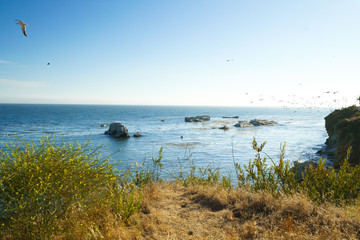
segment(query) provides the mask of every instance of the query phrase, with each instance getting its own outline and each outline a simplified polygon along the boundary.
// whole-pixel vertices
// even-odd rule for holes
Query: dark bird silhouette
[[[47,65],[50,65],[50,63],[47,63]]]
[[[23,34],[27,37],[26,30],[26,26],[28,25],[24,23],[20,20],[15,20],[18,22],[15,24],[21,25],[22,30]]]

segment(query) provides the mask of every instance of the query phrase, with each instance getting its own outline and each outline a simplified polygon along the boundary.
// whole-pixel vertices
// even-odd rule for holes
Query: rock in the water
[[[295,173],[296,177],[296,178],[299,182],[303,181],[302,174],[303,173],[305,173],[306,169],[310,167],[312,165],[315,169],[318,165],[318,162],[314,160],[310,160],[302,162],[294,161],[294,167],[290,170],[293,171]]]
[[[230,117],[226,116],[221,117],[224,118],[233,118],[236,119],[240,117],[238,116],[234,116]]]
[[[132,136],[137,137],[141,137],[142,135],[141,136],[140,132],[137,132]]]
[[[273,126],[277,125],[277,122],[273,121],[263,120],[254,119],[249,122],[255,126]]]
[[[246,121],[240,121],[233,126],[237,127],[253,127],[254,125]]]
[[[127,128],[123,124],[119,123],[111,123],[109,129],[110,130],[105,131],[106,136],[107,135],[110,135],[117,138],[127,138],[131,137],[129,136]]]
[[[185,122],[199,122],[208,121],[210,120],[210,116],[204,115],[203,116],[189,117],[185,117]]]
[[[263,126],[273,126],[277,125],[277,122],[273,121],[263,120],[254,119],[249,122],[245,121],[240,121],[233,126],[238,127],[246,127]]]
[[[103,127],[107,127],[108,125],[106,124],[102,124],[99,126]]]
[[[227,125],[223,125],[225,126],[218,128],[224,130],[229,130],[229,126]]]

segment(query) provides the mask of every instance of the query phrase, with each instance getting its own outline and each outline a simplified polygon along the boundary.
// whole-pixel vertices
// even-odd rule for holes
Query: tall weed
[[[237,174],[238,182],[238,187],[244,187],[249,188],[256,191],[261,190],[269,191],[274,194],[278,194],[281,192],[288,194],[292,193],[296,188],[297,183],[296,182],[295,173],[291,169],[290,162],[284,160],[285,156],[285,144],[280,147],[280,155],[278,164],[276,164],[270,156],[265,153],[266,157],[261,157],[261,153],[263,153],[263,148],[265,147],[266,141],[259,145],[254,137],[252,144],[252,148],[256,151],[255,158],[252,160],[250,159],[247,165],[243,165],[243,168],[239,163],[234,162],[235,169]],[[270,167],[267,163],[267,157],[271,160],[272,164]]]
[[[133,177],[132,178],[133,183],[137,186],[142,186],[149,183],[150,182],[157,181],[161,180],[160,177],[162,171],[163,163],[161,162],[163,158],[163,153],[162,155],[163,148],[161,147],[158,153],[158,156],[152,158],[152,164],[151,166],[147,166],[146,167],[145,162],[141,165],[142,164],[136,164],[136,168],[133,172],[129,172],[129,175]]]

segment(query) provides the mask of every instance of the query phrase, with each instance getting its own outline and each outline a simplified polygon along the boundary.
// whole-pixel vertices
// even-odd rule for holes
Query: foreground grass
[[[281,151],[279,163],[268,166],[262,153],[265,143],[258,145],[254,138],[253,147],[256,152],[255,158],[245,166],[234,163],[238,178],[237,187],[228,177],[219,175],[219,171],[210,168],[200,169],[192,167],[187,175],[182,174],[173,181],[167,183],[160,178],[162,163],[162,148],[158,157],[152,159],[151,168],[137,169],[134,173],[117,171],[106,159],[102,159],[96,150],[89,150],[89,146],[72,143],[65,144],[50,138],[42,138],[39,143],[28,142],[17,138],[12,144],[4,145],[0,151],[0,239],[280,239],[284,238],[303,239],[360,239],[360,232],[359,167],[351,167],[345,159],[340,170],[326,169],[322,160],[317,168],[310,168],[302,175],[304,180],[300,182],[290,164],[284,160],[285,146]]]
[[[261,191],[255,192],[242,189],[227,191],[221,186],[208,186],[200,185],[189,187],[177,184],[167,184],[154,183],[144,190],[144,195],[142,207],[142,211],[133,216],[132,221],[138,232],[138,239],[289,239],[359,239],[360,221],[359,204],[339,207],[332,204],[316,204],[303,194],[283,195],[276,197],[268,192]]]

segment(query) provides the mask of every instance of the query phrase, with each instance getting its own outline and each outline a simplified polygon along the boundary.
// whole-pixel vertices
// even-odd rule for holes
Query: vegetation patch
[[[140,191],[123,180],[123,175],[118,171],[106,160],[102,160],[97,150],[91,150],[88,143],[83,145],[76,143],[63,143],[58,139],[53,139],[49,137],[43,137],[38,143],[25,141],[15,136],[15,140],[9,144],[4,144],[0,151],[0,239],[52,239],[56,236],[62,236],[68,238],[74,238],[71,234],[75,232],[78,239],[106,231],[104,223],[101,219],[113,216],[117,223],[127,223],[132,214],[137,210],[141,201]]]
[[[26,141],[15,136],[14,141],[10,144],[3,144],[0,153],[0,239],[166,239],[170,237],[174,239],[219,239],[292,238],[360,238],[360,216],[359,211],[360,167],[349,165],[350,148],[339,169],[325,168],[325,159],[321,159],[317,167],[309,166],[301,175],[301,182],[296,171],[285,157],[285,143],[281,147],[279,157],[276,161],[264,152],[266,143],[258,144],[254,138],[252,145],[256,156],[243,166],[234,162],[237,179],[234,183],[230,177],[221,175],[218,169],[210,165],[204,168],[196,168],[193,164],[188,173],[182,172],[172,181],[166,181],[161,178],[163,163],[162,148],[149,164],[139,165],[133,172],[116,170],[107,159],[103,159],[96,149],[91,150],[89,144],[65,143],[51,137],[44,137],[38,142]]]

